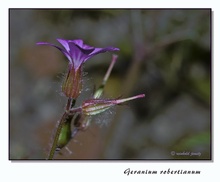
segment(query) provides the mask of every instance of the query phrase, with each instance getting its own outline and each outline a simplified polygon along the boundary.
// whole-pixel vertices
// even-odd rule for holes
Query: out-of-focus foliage
[[[206,149],[211,147],[210,144],[210,132],[200,132],[202,133],[194,134],[191,136],[187,136],[182,139],[182,141],[179,141],[177,145],[176,143],[175,149],[178,151],[183,151],[192,153],[191,152],[193,151],[199,153],[201,153],[201,156],[199,156],[200,154],[193,156],[193,159],[206,159],[209,154],[209,153]],[[186,159],[190,157],[188,156],[184,156],[184,155],[182,156],[176,156],[176,159],[182,159],[180,158]]]
[[[183,149],[184,151],[184,147],[186,149],[190,149],[198,145],[207,144],[209,145],[210,139],[210,133],[208,132],[204,132],[193,136],[187,137],[179,144],[179,147]]]
[[[108,9],[104,10],[84,10],[80,9],[74,10],[37,10],[9,9],[10,41],[10,150],[9,159],[45,159],[51,142],[51,136],[59,118],[60,119],[66,99],[60,95],[60,85],[67,66],[67,62],[60,52],[50,47],[38,47],[34,44],[40,41],[56,43],[56,38],[73,39],[83,39],[85,43],[97,47],[115,46],[120,48],[119,58],[106,85],[105,97],[114,98],[121,95],[128,96],[145,93],[147,98],[129,103],[129,106],[120,106],[115,109],[115,115],[107,113],[96,119],[99,121],[112,119],[108,126],[101,127],[94,122],[91,128],[79,134],[68,146],[71,154],[66,149],[62,151],[63,155],[57,155],[56,158],[63,159],[211,159],[211,21],[211,10],[207,9],[174,10],[165,9],[155,10],[151,9],[133,10]],[[84,71],[88,73],[84,80],[84,91],[78,102],[91,96],[95,85],[99,85],[110,63],[111,54],[102,54],[88,61],[84,67]],[[201,156],[184,156],[171,155],[171,151],[180,152],[200,152]]]

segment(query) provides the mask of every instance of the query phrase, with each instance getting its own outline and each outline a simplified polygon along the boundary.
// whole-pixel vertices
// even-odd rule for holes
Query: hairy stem
[[[55,135],[51,149],[49,153],[48,159],[51,160],[53,159],[57,146],[57,144],[61,130],[63,126],[63,124],[71,119],[72,118],[69,118],[74,116],[69,116],[69,111],[75,104],[75,100],[71,98],[69,98],[66,105],[66,111],[63,115],[60,121],[59,122]]]
[[[59,124],[57,128],[55,136],[53,142],[51,149],[49,154],[48,159],[52,160],[54,156],[54,154],[56,150],[57,146],[57,142],[61,131],[63,125],[65,121],[67,116],[66,112],[65,112],[62,117],[60,121],[59,120]]]

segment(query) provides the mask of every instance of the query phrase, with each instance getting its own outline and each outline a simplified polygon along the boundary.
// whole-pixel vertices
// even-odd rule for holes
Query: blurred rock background
[[[60,93],[60,86],[67,67],[67,60],[57,49],[47,46],[36,46],[36,42],[49,42],[59,45],[55,38],[74,39],[83,39],[85,43],[97,47],[115,46],[120,48],[119,57],[105,88],[105,98],[115,98],[121,95],[125,97],[145,93],[147,97],[130,102],[125,106],[116,107],[113,114],[109,112],[95,118],[93,124],[86,132],[82,132],[68,144],[69,151],[63,148],[62,154],[55,155],[55,159],[183,159],[211,159],[211,42],[211,11],[207,9],[201,10],[165,10],[161,9],[155,10],[122,10],[118,9],[96,10],[58,10],[47,9],[43,10],[19,9],[9,9],[10,57],[10,88],[9,159],[46,159],[50,147],[52,134],[54,133],[57,122],[62,115],[66,100]],[[84,67],[84,72],[88,73],[84,78],[84,91],[80,99],[84,99],[90,96],[95,85],[99,85],[111,61],[111,53],[105,53],[97,56],[88,61]],[[200,152],[201,156],[178,155],[182,152]],[[107,126],[99,126],[96,121],[106,122],[111,120]]]

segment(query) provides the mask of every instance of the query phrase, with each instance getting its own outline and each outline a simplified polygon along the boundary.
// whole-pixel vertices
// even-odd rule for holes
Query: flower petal
[[[69,41],[72,42],[79,46],[79,47],[83,47],[84,43],[83,45],[83,40],[79,39],[75,39],[77,40],[73,40]]]
[[[77,40],[69,41],[75,44],[84,54],[89,55],[92,51],[93,53],[93,49],[94,51],[95,47],[90,46],[86,44],[83,44],[83,41],[79,39]]]
[[[70,55],[73,61],[74,67],[75,69],[79,68],[86,58],[87,58],[88,54],[82,51],[85,51],[79,47],[73,42],[69,42],[70,51]]]
[[[83,40],[79,39],[73,40],[57,39],[57,40],[64,48],[64,49],[53,44],[45,42],[40,42],[36,44],[39,45],[47,45],[52,46],[58,49],[68,58],[70,66],[74,66],[75,69],[78,69],[85,61],[94,56],[100,53],[103,53],[109,51],[109,52],[114,51],[119,51],[119,49],[114,47],[98,48],[93,47],[83,43]]]
[[[108,47],[104,48],[95,48],[93,52],[90,53],[84,61],[84,62],[88,59],[89,59],[94,56],[100,53],[109,52],[115,51],[119,51],[120,49],[119,48],[111,47]]]
[[[57,39],[58,42],[65,48],[68,53],[70,50],[68,42],[68,40],[62,39]]]
[[[83,49],[84,50],[93,50],[96,48],[91,46],[90,46],[86,44],[85,43],[84,45],[82,40],[74,40],[73,42],[79,47]]]
[[[72,62],[72,60],[70,54],[64,49],[60,47],[50,43],[44,42],[39,42],[35,44],[40,45],[47,45],[52,46],[56,48],[62,52],[68,59],[70,62],[71,64]]]

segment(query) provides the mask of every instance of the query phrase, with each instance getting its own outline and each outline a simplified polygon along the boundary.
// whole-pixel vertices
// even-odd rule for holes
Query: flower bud
[[[122,104],[122,103],[139,98],[141,98],[145,97],[145,94],[141,94],[139,95],[123,99],[113,99],[109,100],[103,99],[93,99],[85,101],[84,102],[82,105],[82,113],[89,116],[92,115],[96,115],[101,113],[107,110],[116,105]]]

